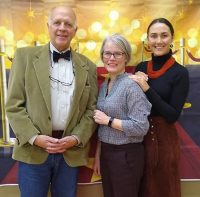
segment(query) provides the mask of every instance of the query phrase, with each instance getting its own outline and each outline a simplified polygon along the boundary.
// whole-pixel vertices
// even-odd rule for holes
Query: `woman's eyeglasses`
[[[122,52],[114,52],[112,53],[108,51],[104,51],[103,53],[103,57],[107,59],[111,58],[112,54],[113,55],[115,59],[121,59],[123,57],[124,53]]]

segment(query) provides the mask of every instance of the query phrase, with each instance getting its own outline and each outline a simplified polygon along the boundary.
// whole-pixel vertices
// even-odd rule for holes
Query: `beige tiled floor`
[[[77,197],[103,197],[102,188],[101,189],[101,184],[94,184],[92,185],[79,185],[78,188],[78,193]],[[18,186],[16,185],[0,185],[0,197],[17,197],[21,196],[19,194]],[[50,197],[50,194],[47,196]]]
[[[103,197],[102,191],[101,184],[95,184],[91,185],[79,185],[78,188],[78,193],[77,197]],[[181,184],[182,193],[182,197],[200,197],[200,181],[182,181]],[[0,188],[0,197],[19,197],[19,191],[17,185],[1,185]],[[50,195],[48,196],[50,197]]]

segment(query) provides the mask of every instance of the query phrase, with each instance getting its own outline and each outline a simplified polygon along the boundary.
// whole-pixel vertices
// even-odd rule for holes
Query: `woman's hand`
[[[103,112],[99,110],[94,110],[94,116],[93,117],[95,122],[102,125],[108,125],[108,124],[110,117],[108,116]]]
[[[139,71],[135,73],[135,75],[141,77],[146,81],[148,81],[148,75],[146,73]]]
[[[141,87],[144,92],[146,92],[150,87],[147,82],[148,80],[148,75],[142,72],[139,71],[134,74],[135,75],[130,75],[129,78],[130,78],[136,82],[137,82],[140,87]]]
[[[97,149],[96,150],[94,162],[93,169],[95,174],[99,176],[101,176],[100,167],[100,152],[101,146],[99,140],[97,144]]]

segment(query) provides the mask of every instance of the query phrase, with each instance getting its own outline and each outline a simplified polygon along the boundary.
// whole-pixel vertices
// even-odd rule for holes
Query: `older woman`
[[[94,113],[94,121],[99,124],[98,134],[99,140],[98,146],[95,157],[94,171],[98,174],[101,174],[102,178],[104,197],[137,197],[141,178],[143,173],[144,159],[144,151],[142,143],[144,135],[147,133],[149,127],[148,116],[150,112],[151,106],[142,90],[137,83],[130,79],[125,71],[125,67],[130,60],[131,54],[131,49],[130,45],[126,39],[120,35],[115,34],[106,38],[103,42],[101,50],[101,58],[104,65],[109,74],[109,78],[103,84],[100,89],[97,106],[97,109]]]

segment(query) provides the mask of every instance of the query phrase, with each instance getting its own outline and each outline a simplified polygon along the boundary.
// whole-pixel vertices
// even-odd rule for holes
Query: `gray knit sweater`
[[[115,118],[122,120],[122,124],[123,132],[113,128],[111,128],[105,125],[99,125],[98,134],[99,140],[106,143],[119,145],[122,144],[135,143],[142,142],[144,136],[147,132],[149,127],[148,116],[150,114],[151,106],[145,95],[139,85],[135,82],[129,78],[127,73],[125,73],[120,75],[116,78],[110,91],[106,97],[108,83],[108,79],[103,83],[100,89],[97,106],[97,110],[98,109],[102,111],[109,116]]]

